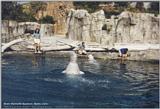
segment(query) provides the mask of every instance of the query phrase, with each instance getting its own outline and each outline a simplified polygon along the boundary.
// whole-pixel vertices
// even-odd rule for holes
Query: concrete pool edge
[[[142,51],[131,51],[127,52],[131,55],[125,59],[127,60],[144,61],[159,61],[160,57],[159,54],[159,50],[142,50],[144,51],[140,50]],[[118,57],[119,53],[115,52],[88,52],[88,53],[93,55],[94,57],[98,59],[102,59],[106,60],[109,59],[113,59],[118,60],[122,58]],[[69,57],[69,52],[71,51],[49,51],[51,52],[46,52],[43,54],[37,54],[40,55],[51,55],[57,57]],[[4,55],[11,54],[34,54],[34,52],[30,51],[10,51],[3,53],[2,56]]]

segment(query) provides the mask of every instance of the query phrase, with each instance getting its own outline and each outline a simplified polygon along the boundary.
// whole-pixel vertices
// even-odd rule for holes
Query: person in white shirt
[[[38,28],[37,27],[34,33],[34,41],[35,49],[35,53],[41,53],[41,52],[40,49],[41,51],[40,44],[41,43],[40,36],[40,29]]]

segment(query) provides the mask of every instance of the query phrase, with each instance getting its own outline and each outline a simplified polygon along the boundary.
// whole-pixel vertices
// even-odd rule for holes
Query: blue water
[[[79,76],[71,76],[61,73],[66,67],[69,61],[69,58],[57,57],[51,56],[53,55],[38,56],[26,54],[10,54],[2,56],[2,106],[5,107],[45,107],[49,108],[54,107],[82,107],[80,108],[86,107],[90,108],[97,107],[105,108],[110,107],[110,108],[121,107],[148,107],[152,108],[155,107],[159,107],[159,62],[147,62],[127,61],[123,63],[117,60],[97,60],[97,63],[94,64],[89,62],[85,59],[78,59],[78,63],[80,68],[86,74]]]

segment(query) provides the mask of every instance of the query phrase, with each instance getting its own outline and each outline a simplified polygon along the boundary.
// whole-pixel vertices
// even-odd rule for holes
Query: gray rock
[[[121,13],[119,16],[112,16],[111,19],[107,19],[106,20],[105,15],[103,10],[90,14],[87,11],[83,10],[74,10],[72,9],[69,14],[68,19],[68,38],[75,40],[85,41],[92,42],[97,42],[104,45],[114,45],[114,43],[147,43],[158,44],[159,42],[159,17],[155,17],[153,14],[145,13],[135,13],[126,11]]]

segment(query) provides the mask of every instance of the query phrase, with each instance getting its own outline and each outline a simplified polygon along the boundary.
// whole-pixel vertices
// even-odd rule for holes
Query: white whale
[[[61,73],[72,74],[73,75],[84,74],[84,72],[80,71],[79,67],[77,63],[77,54],[73,52],[71,52],[70,61],[66,69],[67,70],[65,70]]]
[[[95,63],[98,62],[94,59],[93,55],[89,54],[88,57],[89,63]]]
[[[90,61],[94,61],[95,60],[93,56],[94,55],[89,54],[91,55],[88,55],[88,60]]]

